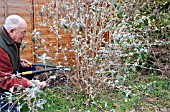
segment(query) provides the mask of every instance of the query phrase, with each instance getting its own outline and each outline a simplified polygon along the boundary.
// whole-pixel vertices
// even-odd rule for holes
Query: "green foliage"
[[[44,97],[47,101],[42,112],[66,111],[88,111],[92,112],[101,111],[138,111],[156,111],[157,107],[161,109],[163,109],[167,111],[170,107],[169,100],[170,93],[170,89],[169,84],[170,86],[170,81],[168,78],[164,77],[156,76],[153,75],[143,76],[139,74],[137,75],[139,76],[133,75],[132,74],[129,78],[128,76],[129,82],[126,82],[126,84],[131,85],[131,88],[134,94],[129,95],[127,100],[124,96],[125,94],[126,93],[119,91],[117,87],[113,90],[109,88],[109,91],[101,91],[94,99],[90,99],[82,93],[78,94],[74,92],[72,92],[70,86],[57,86],[56,88],[44,90],[46,94],[47,92],[47,96]]]
[[[22,46],[22,50],[24,50],[27,44],[28,43],[23,42],[21,46]]]

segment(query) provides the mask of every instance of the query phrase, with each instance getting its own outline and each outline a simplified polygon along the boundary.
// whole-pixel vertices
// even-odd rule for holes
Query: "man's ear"
[[[8,32],[10,35],[14,33],[15,29],[13,28],[12,28],[8,30]]]

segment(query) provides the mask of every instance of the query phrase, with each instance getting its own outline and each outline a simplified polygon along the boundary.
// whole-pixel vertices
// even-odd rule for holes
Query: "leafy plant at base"
[[[44,92],[40,89],[40,85],[38,85],[36,84],[36,80],[32,80],[32,83],[30,87],[24,89],[22,85],[19,85],[17,89],[14,88],[14,86],[9,89],[10,90],[3,93],[1,93],[1,105],[2,103],[0,110],[5,107],[6,108],[4,109],[9,109],[7,110],[5,110],[10,112],[14,107],[18,110],[16,111],[19,112],[25,109],[26,107],[28,112],[29,109],[29,111],[38,112],[40,110],[44,109],[43,106],[46,102],[46,100],[42,98],[42,93],[45,96]],[[11,78],[18,77],[20,76],[19,72],[18,74],[12,74]],[[6,103],[3,103],[4,102]],[[7,108],[6,107],[7,106]]]

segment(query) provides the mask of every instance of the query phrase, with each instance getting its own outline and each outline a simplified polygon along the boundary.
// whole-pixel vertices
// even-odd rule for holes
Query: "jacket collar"
[[[3,36],[2,39],[3,37],[5,41],[9,44],[14,44],[14,43],[11,38],[9,34],[5,28],[3,26],[0,30],[0,32]]]

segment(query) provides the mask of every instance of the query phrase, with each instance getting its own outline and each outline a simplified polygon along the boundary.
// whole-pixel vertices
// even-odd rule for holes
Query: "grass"
[[[91,99],[82,93],[76,93],[76,92],[72,86],[71,88],[68,84],[60,85],[59,85],[53,88],[48,88],[44,90],[45,96],[44,94],[40,96],[42,98],[48,101],[44,104],[44,109],[42,110],[39,109],[40,112],[106,112],[110,112],[114,111],[119,112],[139,111],[146,112],[155,112],[170,111],[170,79],[164,76],[160,75],[161,76],[150,74],[152,75],[143,75],[135,74],[130,76],[129,76],[124,85],[130,85],[131,87],[130,89],[132,93],[127,97],[125,97],[125,93],[116,88],[114,89],[103,90],[92,99]],[[21,111],[27,112],[29,110],[27,106],[25,104]]]
[[[99,94],[93,99],[90,99],[82,94],[78,94],[73,91],[68,92],[69,88],[61,87],[57,87],[50,89],[49,88],[44,91],[47,95],[43,98],[47,100],[47,102],[44,106],[44,109],[39,111],[46,112],[79,112],[93,112],[114,111],[122,112],[127,111],[140,111],[144,112],[165,111],[170,111],[170,79],[167,78],[163,76],[155,76],[151,75],[145,76],[135,76],[135,75],[129,78],[135,79],[133,81],[133,82],[129,80],[125,83],[132,85],[132,93],[136,96],[130,95],[127,99],[127,103],[125,100],[125,95],[122,91],[116,90],[117,89],[107,91],[103,91]]]

